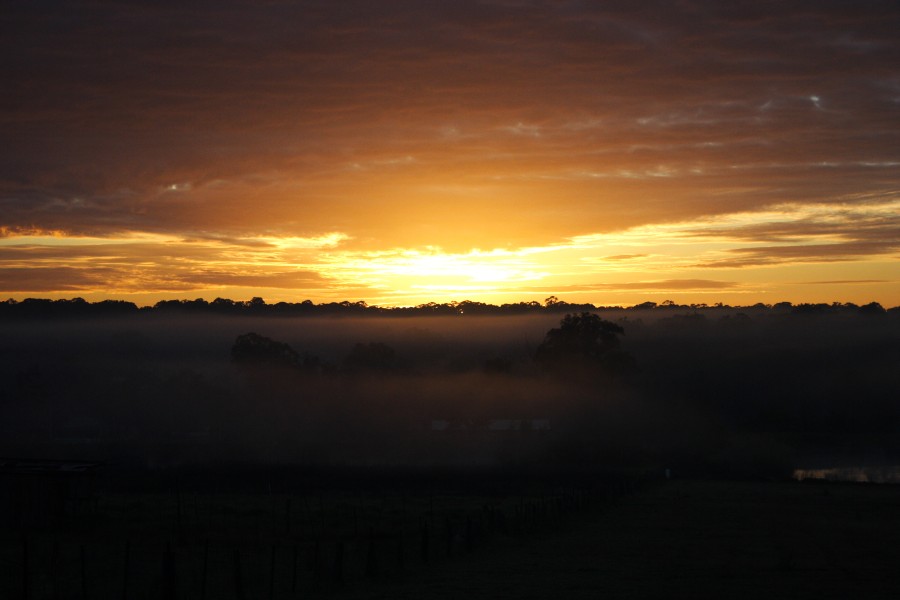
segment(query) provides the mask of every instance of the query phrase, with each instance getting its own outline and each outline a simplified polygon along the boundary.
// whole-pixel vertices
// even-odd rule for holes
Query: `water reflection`
[[[830,481],[884,483],[900,483],[900,466],[893,465],[889,466],[875,466],[841,467],[818,469],[794,469],[793,478],[799,481],[807,479],[814,479]]]

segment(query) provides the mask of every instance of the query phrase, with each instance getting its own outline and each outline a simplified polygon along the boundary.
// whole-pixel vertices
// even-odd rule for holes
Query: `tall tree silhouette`
[[[553,371],[571,372],[585,369],[612,372],[621,371],[632,361],[631,357],[620,350],[619,335],[624,335],[624,329],[615,323],[605,320],[593,313],[583,312],[578,314],[567,314],[561,321],[559,327],[548,331],[544,340],[537,349],[535,359],[543,367]]]
[[[276,341],[256,333],[252,332],[238,336],[231,350],[232,359],[239,364],[249,366],[289,367],[297,367],[300,362],[300,356],[288,344]]]

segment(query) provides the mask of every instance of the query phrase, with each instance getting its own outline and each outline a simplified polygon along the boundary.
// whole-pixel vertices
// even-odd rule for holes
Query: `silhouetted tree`
[[[633,360],[621,350],[619,336],[624,334],[624,329],[618,324],[605,320],[593,313],[583,312],[579,314],[568,314],[560,321],[560,327],[549,330],[536,352],[536,361],[544,367],[556,371],[567,372],[586,369],[591,370],[597,369],[609,372],[617,372],[622,370]]]
[[[877,316],[886,315],[887,311],[882,307],[882,305],[876,302],[872,302],[865,305],[858,307],[859,314],[873,316]]]
[[[212,311],[224,314],[231,314],[237,312],[238,306],[233,300],[219,297],[218,297],[209,303],[209,307]]]
[[[657,303],[651,301],[647,301],[636,305],[631,308],[637,310],[648,310],[657,308]]]
[[[237,363],[244,365],[263,366],[273,366],[294,367],[300,364],[300,356],[288,344],[276,341],[258,334],[252,332],[238,336],[231,350],[232,359]]]

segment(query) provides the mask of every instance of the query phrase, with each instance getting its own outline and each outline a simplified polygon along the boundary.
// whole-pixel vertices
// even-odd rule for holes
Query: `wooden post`
[[[344,576],[343,570],[344,564],[344,541],[340,539],[337,543],[336,555],[335,556],[333,573],[334,575],[334,581],[342,584]]]
[[[130,557],[130,540],[126,540],[124,551],[124,560],[122,578],[122,599],[127,600],[128,592],[128,581]]]
[[[27,536],[23,534],[22,541],[22,555],[23,559],[22,563],[23,591],[23,599],[28,600],[30,596],[29,584],[30,586],[29,577],[29,557]]]
[[[291,590],[292,594],[296,594],[297,574],[298,552],[298,545],[296,542],[293,547],[292,562],[292,569]]]
[[[285,508],[285,533],[290,537],[291,531],[291,498],[289,495],[286,499]]]
[[[240,553],[239,549],[235,548],[233,556],[233,563],[234,565],[233,572],[235,591],[236,600],[245,600],[245,596],[243,586],[241,567]]]
[[[367,551],[366,564],[366,568],[365,573],[368,578],[377,578],[378,574],[377,555],[376,539],[374,533],[370,531],[369,540]]]
[[[404,565],[404,533],[402,523],[399,530],[397,537],[397,555],[398,571],[403,571]]]
[[[275,500],[271,483],[269,480],[267,483],[269,499],[269,515],[270,531],[273,536],[276,531],[277,527],[276,520],[276,513]]]
[[[52,594],[53,600],[58,600],[60,593],[60,559],[60,549],[59,540],[55,539],[52,547],[50,561],[50,575],[52,587]]]
[[[87,591],[86,562],[86,553],[85,546],[81,544],[80,549],[80,564],[81,584],[82,600],[87,600],[88,596]]]
[[[317,537],[315,541],[314,550],[313,573],[313,578],[316,585],[320,584],[322,579],[321,575],[322,575],[321,545],[320,538]]]
[[[429,559],[429,534],[427,520],[423,518],[421,522],[421,553],[423,562],[427,564]]]
[[[309,505],[308,497],[305,495],[303,495],[304,508],[305,510],[304,518],[301,519],[301,527],[308,527],[311,533],[313,533],[314,527],[314,520],[312,512]]]
[[[183,515],[182,498],[179,480],[176,477],[175,484],[175,492],[177,509],[176,516],[176,530],[178,543],[181,543],[183,539]]]
[[[450,518],[446,516],[445,520],[446,540],[446,552],[448,558],[452,556],[453,537],[453,533],[452,524]]]
[[[175,563],[171,543],[167,541],[166,544],[163,557],[163,598],[174,600],[176,597],[176,582]]]
[[[201,585],[200,596],[201,600],[206,600],[206,594],[208,573],[209,551],[210,542],[208,538],[205,539],[201,575]]]
[[[269,578],[269,599],[274,600],[275,592],[275,574],[276,552],[276,544],[273,543],[271,550]]]

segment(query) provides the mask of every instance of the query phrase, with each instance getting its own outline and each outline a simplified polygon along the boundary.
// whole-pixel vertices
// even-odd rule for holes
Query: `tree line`
[[[468,300],[439,303],[432,302],[406,307],[390,307],[370,305],[363,301],[352,302],[346,301],[315,304],[310,299],[295,303],[287,302],[267,303],[259,296],[247,301],[237,301],[225,298],[184,300],[162,300],[151,306],[138,307],[135,303],[122,300],[108,300],[89,302],[81,298],[51,300],[38,298],[28,298],[20,301],[9,299],[0,303],[0,318],[52,318],[115,317],[139,314],[205,314],[209,315],[286,317],[303,316],[360,316],[367,315],[390,316],[491,316],[551,313],[576,313],[599,310],[617,312],[655,311],[662,314],[675,310],[705,311],[710,310],[737,310],[757,313],[811,315],[837,314],[882,315],[887,313],[900,314],[900,306],[886,309],[876,302],[860,305],[849,303],[794,304],[787,302],[772,304],[757,303],[751,306],[730,306],[722,303],[678,304],[669,300],[660,303],[646,302],[627,307],[594,305],[589,303],[572,303],[550,296],[542,302],[526,301],[498,305]]]

